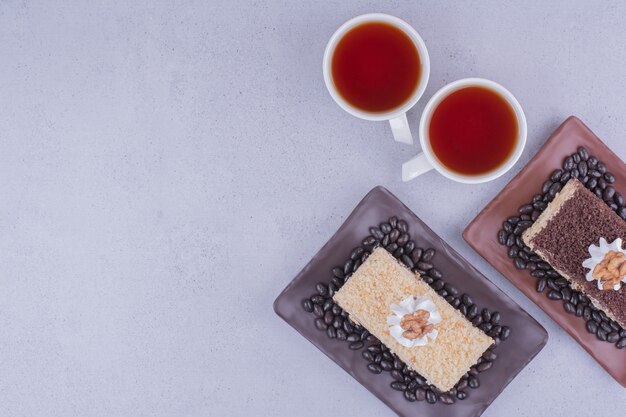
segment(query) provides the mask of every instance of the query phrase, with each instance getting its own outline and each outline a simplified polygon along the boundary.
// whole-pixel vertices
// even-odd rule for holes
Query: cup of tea
[[[429,78],[430,70],[429,56],[424,42],[418,33],[406,22],[398,18],[387,14],[374,13],[357,16],[343,24],[331,37],[326,48],[323,61],[323,71],[325,83],[330,94],[337,104],[347,112],[362,119],[376,121],[389,120],[395,141],[412,145],[413,141],[405,113],[415,105],[424,92]]]
[[[520,104],[510,92],[498,83],[480,78],[467,78],[450,83],[434,94],[425,107],[420,120],[419,135],[422,152],[402,165],[402,181],[408,181],[433,169],[453,180],[464,183],[482,183],[498,178],[509,170],[518,160],[526,143],[527,127],[525,115]]]

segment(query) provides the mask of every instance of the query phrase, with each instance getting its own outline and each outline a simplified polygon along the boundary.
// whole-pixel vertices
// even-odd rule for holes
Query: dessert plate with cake
[[[273,304],[276,313],[400,416],[479,416],[543,347],[547,341],[547,333],[539,324],[448,245],[392,194],[382,187],[376,187],[365,196],[335,234],[283,291]]]
[[[569,117],[554,133],[538,153],[522,170],[480,213],[463,232],[465,240],[508,279],[558,323],[622,385],[626,386],[626,262],[626,210],[624,198],[626,194],[626,165],[576,117]]]

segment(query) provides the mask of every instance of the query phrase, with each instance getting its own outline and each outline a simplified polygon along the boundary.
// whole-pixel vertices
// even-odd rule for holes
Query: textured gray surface
[[[271,301],[337,228],[360,198],[378,183],[392,190],[437,232],[541,322],[550,331],[550,343],[489,408],[485,416],[621,416],[626,405],[626,390],[613,381],[578,345],[463,242],[461,229],[537,150],[551,131],[570,113],[578,116],[624,159],[626,155],[626,85],[623,81],[626,62],[626,6],[617,2],[591,1],[511,2],[307,2],[101,2],[34,2],[6,0],[0,2],[0,275],[0,415],[9,416],[237,416],[390,415],[388,409],[273,314]],[[511,173],[492,183],[476,186],[457,185],[433,173],[405,185],[400,180],[400,164],[418,149],[393,143],[387,125],[359,120],[341,112],[324,89],[320,63],[325,43],[336,27],[352,16],[371,11],[389,12],[411,22],[426,40],[433,66],[425,100],[444,83],[469,75],[496,79],[512,91],[525,108],[529,125],[528,148]],[[425,99],[409,115],[414,131]]]

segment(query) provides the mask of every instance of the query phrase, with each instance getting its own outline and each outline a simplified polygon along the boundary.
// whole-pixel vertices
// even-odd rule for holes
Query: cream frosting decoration
[[[589,246],[589,251],[590,257],[583,261],[582,266],[590,271],[585,274],[585,279],[590,282],[597,279],[593,277],[593,271],[598,264],[603,261],[605,255],[611,251],[620,252],[626,255],[626,251],[622,247],[623,242],[621,238],[617,238],[610,245],[605,238],[601,237],[598,245],[593,244]],[[612,288],[616,291],[620,290],[621,286],[621,283],[626,283],[626,276]],[[597,280],[598,289],[602,290],[602,281]]]
[[[404,330],[401,326],[401,322],[404,316],[411,315],[419,310],[424,310],[429,312],[427,323],[434,325],[441,322],[441,316],[432,300],[426,296],[416,297],[408,296],[398,304],[391,304],[390,308],[394,314],[389,315],[387,319],[387,323],[389,327],[390,334],[402,345],[406,347],[415,347],[424,346],[429,343],[429,339],[434,341],[438,334],[438,330],[434,329],[423,336],[412,340],[403,336]]]

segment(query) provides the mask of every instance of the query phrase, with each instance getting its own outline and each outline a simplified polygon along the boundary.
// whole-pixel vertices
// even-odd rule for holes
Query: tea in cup
[[[406,117],[406,112],[415,105],[424,92],[428,81],[430,70],[429,56],[425,44],[420,36],[409,24],[398,18],[389,15],[376,13],[359,16],[343,24],[332,36],[326,48],[323,65],[325,83],[333,99],[348,113],[366,120],[389,120],[395,141],[411,144],[413,140]]]

